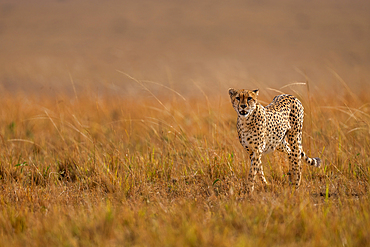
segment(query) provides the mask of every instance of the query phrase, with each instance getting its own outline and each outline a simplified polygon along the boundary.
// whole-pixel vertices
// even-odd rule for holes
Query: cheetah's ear
[[[231,88],[230,87],[229,92],[230,97],[234,96],[236,93],[237,95],[237,91],[235,89]]]
[[[253,92],[256,94],[257,97],[259,93],[259,89],[257,89],[252,91]]]

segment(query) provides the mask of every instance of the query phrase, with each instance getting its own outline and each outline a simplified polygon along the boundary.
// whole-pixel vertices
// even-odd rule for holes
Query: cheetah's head
[[[248,116],[256,107],[257,102],[257,98],[259,91],[258,89],[250,91],[245,89],[237,90],[230,88],[229,93],[234,110],[235,109],[239,116]]]

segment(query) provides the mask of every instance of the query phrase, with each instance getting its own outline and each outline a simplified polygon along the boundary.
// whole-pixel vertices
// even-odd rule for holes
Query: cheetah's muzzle
[[[243,110],[239,111],[240,115],[244,115],[243,116],[247,115],[247,111]]]

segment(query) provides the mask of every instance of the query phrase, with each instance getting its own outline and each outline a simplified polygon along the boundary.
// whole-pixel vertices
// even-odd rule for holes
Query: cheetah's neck
[[[265,109],[262,105],[258,103],[253,111],[251,111],[246,115],[242,115],[238,114],[238,122],[242,122],[245,124],[251,124],[255,125],[256,121],[257,118],[262,115],[265,110]]]

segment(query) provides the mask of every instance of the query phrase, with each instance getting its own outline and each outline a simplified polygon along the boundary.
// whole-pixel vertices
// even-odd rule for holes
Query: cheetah
[[[295,182],[295,187],[298,188],[301,181],[301,158],[311,166],[319,167],[321,163],[320,158],[309,158],[302,149],[302,130],[304,113],[304,109],[300,101],[294,96],[285,94],[276,96],[270,104],[265,107],[257,102],[257,97],[259,93],[259,89],[250,91],[243,89],[237,90],[230,88],[229,93],[233,107],[238,114],[237,123],[237,129],[240,143],[246,150],[249,154],[251,162],[248,179],[248,186],[247,190],[249,193],[253,191],[255,178],[257,174],[265,185],[267,184],[261,163],[261,155],[267,153],[277,150],[288,154],[290,167],[289,178],[292,184]]]

